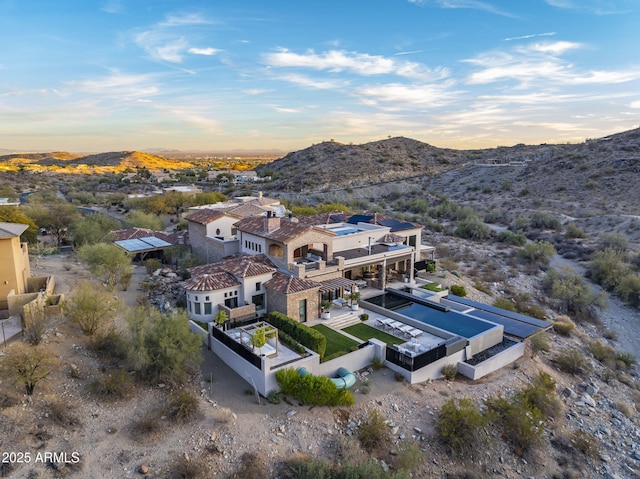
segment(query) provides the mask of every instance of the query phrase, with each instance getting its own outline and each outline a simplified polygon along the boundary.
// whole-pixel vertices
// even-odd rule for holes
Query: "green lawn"
[[[312,326],[312,328],[324,335],[327,340],[325,355],[326,358],[337,353],[341,353],[345,354],[351,351],[351,347],[358,346],[358,343],[345,336],[326,326],[321,324]]]
[[[389,345],[405,343],[407,341],[399,338],[362,323],[343,328],[345,332],[351,335],[366,341],[372,338],[375,338],[388,344]]]

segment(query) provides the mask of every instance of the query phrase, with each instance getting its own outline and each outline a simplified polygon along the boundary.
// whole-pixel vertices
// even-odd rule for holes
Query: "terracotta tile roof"
[[[191,268],[187,268],[193,277],[205,274],[212,274],[220,272],[226,272],[231,274],[235,277],[240,278],[250,277],[275,272],[276,269],[271,262],[265,262],[266,258],[262,255],[243,255],[229,257],[219,262]]]
[[[324,225],[341,222],[345,222],[351,215],[345,213],[341,211],[334,211],[305,216],[301,216],[297,217],[299,223],[307,225]]]
[[[205,225],[210,223],[219,218],[223,217],[225,214],[225,212],[218,209],[205,208],[200,210],[185,217],[186,220],[196,223]]]
[[[239,286],[241,283],[230,273],[224,271],[211,274],[204,274],[191,278],[183,283],[184,288],[189,291],[214,291]]]
[[[29,225],[22,224],[18,223],[0,222],[0,238],[8,238],[20,236],[23,232],[29,228]]]
[[[252,217],[243,219],[235,224],[238,230],[276,241],[286,244],[301,235],[313,229],[318,232],[332,236],[336,236],[334,233],[295,222],[285,218],[271,218],[279,221],[279,227],[270,232],[267,231],[265,217]]]
[[[253,216],[263,215],[266,211],[270,211],[269,210],[258,205],[252,204],[240,204],[240,205],[229,207],[224,210],[235,215],[236,215],[242,218]]]
[[[320,283],[290,275],[280,272],[274,274],[272,279],[263,284],[269,288],[282,293],[287,294],[295,293],[320,288]]]

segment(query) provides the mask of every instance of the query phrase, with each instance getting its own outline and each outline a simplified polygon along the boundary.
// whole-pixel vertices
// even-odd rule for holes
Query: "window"
[[[225,292],[224,295],[225,298],[227,298],[229,293]]]
[[[192,312],[192,304],[190,300],[188,302],[188,311],[191,312]]]
[[[205,299],[205,301],[210,301],[210,297],[208,296],[206,296]]]
[[[237,234],[237,228],[233,227],[231,230],[231,232],[232,236],[236,236]]]
[[[409,246],[411,246],[415,247],[416,245],[416,237],[415,235],[408,237],[408,242]]]
[[[210,315],[212,312],[212,303],[209,302],[205,302],[204,305],[204,314],[206,315]]]
[[[201,313],[201,303],[197,302],[195,304],[194,302],[195,313],[196,315],[200,315]]]
[[[261,310],[265,309],[264,296],[266,295],[262,294],[258,294],[260,295],[256,295],[252,296],[252,303],[256,305],[256,310]]]
[[[195,301],[199,301],[199,300],[198,296],[195,296]]]
[[[256,283],[255,287],[256,291],[260,291],[262,287],[262,283],[260,282],[256,282]]]
[[[229,308],[236,308],[238,305],[238,298],[236,297],[231,298],[225,299],[224,304]]]
[[[220,236],[221,231],[218,227],[216,230],[216,236]]]

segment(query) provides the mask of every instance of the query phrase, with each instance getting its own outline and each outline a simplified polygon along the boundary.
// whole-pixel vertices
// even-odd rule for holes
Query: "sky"
[[[527,144],[579,142],[640,126],[640,0],[179,0],[0,0],[0,148],[22,151],[54,150],[79,152],[164,149],[221,151],[230,150],[298,150],[328,140],[358,144],[399,135],[437,146],[464,149]]]

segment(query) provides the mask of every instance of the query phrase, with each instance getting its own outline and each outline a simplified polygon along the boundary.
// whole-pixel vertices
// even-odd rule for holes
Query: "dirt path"
[[[616,296],[609,294],[606,303],[606,308],[599,313],[605,327],[617,333],[617,337],[616,344],[617,348],[631,353],[640,359],[640,310],[628,306]],[[566,267],[570,268],[580,275],[584,276],[585,270],[584,266],[575,262],[556,255],[550,263],[550,266],[556,269],[560,269]],[[602,288],[594,283],[590,283],[595,293],[601,292]]]

